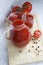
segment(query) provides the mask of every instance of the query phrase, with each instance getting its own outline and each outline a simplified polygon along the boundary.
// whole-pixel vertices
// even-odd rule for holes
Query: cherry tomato
[[[34,18],[33,15],[26,13],[25,12],[22,16],[22,19],[25,20],[25,24],[30,28],[32,28],[34,22]]]
[[[14,14],[16,13],[11,13],[9,16],[9,20],[12,21],[16,20],[17,18],[18,20],[18,15]]]
[[[41,32],[40,30],[36,30],[36,32],[35,30],[33,36],[36,38],[40,38],[42,33]]]
[[[12,8],[12,12],[21,12],[22,10],[23,9],[18,6],[15,6]]]
[[[14,45],[16,45],[18,47],[23,47],[27,45],[31,39],[31,34],[29,28],[24,24],[22,20],[18,19],[19,20],[15,20],[12,25],[15,27],[11,30],[10,37]],[[13,34],[13,35],[12,36],[12,34]]]
[[[32,9],[32,4],[29,2],[25,2],[22,6],[24,12],[30,12]]]
[[[32,28],[34,22],[33,17],[31,14],[27,14],[26,19],[28,20],[24,23],[30,28]]]
[[[25,23],[30,29],[32,26],[33,25],[29,22],[25,22]]]
[[[15,27],[20,25],[24,23],[23,22],[21,19],[17,19],[10,24],[13,25]]]

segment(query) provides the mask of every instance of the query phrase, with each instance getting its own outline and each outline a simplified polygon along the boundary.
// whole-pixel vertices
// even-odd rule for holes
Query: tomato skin
[[[17,47],[23,47],[26,46],[29,42],[31,40],[31,34],[29,28],[23,22],[22,20],[18,20],[18,23],[17,23],[17,21],[16,22],[14,21],[13,25],[15,28],[14,28],[11,30],[10,37],[13,44],[16,45]],[[17,24],[18,24],[18,25]],[[12,35],[13,34],[13,35]]]
[[[42,34],[40,30],[36,30],[36,32],[35,30],[33,36],[36,38],[40,38]]]
[[[21,19],[17,19],[10,24],[15,27],[16,27],[23,24],[24,23]]]
[[[14,37],[11,39],[14,40],[17,42],[21,42],[25,40],[27,40],[29,32],[28,31],[25,27],[24,29],[22,29],[18,31],[19,30],[14,30]],[[26,33],[27,33],[27,34],[26,35]]]
[[[21,12],[22,10],[23,9],[18,6],[15,6],[12,8],[12,12]]]
[[[18,13],[18,18],[21,19],[22,19],[22,16],[24,12],[18,12],[17,15]]]
[[[22,19],[26,21],[24,22],[25,24],[26,25],[30,28],[32,28],[34,22],[34,18],[33,15],[26,13],[25,12],[22,16]]]
[[[18,6],[14,6],[16,7],[13,7],[12,12],[15,12],[18,16],[19,19],[21,19],[24,12],[23,13],[23,9]]]
[[[18,19],[18,15],[14,14],[16,13],[12,13],[10,14],[8,19],[10,20],[8,21],[13,21],[17,19]]]
[[[16,8],[18,8],[18,6],[14,6],[12,9],[12,12],[16,12]]]
[[[24,2],[22,6],[23,7],[30,4],[30,2]]]
[[[32,4],[29,2],[25,2],[22,6],[24,12],[30,12],[32,9]]]
[[[15,6],[12,8],[12,12],[16,12],[17,10],[18,7],[19,9],[19,6]]]
[[[30,28],[32,28],[34,21],[34,19],[32,15],[31,14],[27,14],[26,18],[27,20],[28,21],[24,23]]]
[[[24,23],[30,28],[32,28],[32,24],[31,23],[27,21],[27,22]]]

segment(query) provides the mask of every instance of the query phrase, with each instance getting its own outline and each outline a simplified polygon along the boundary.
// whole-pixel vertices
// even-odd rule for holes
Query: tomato
[[[12,8],[12,12],[21,12],[22,10],[23,9],[18,6],[15,6]]]
[[[17,19],[10,24],[15,27],[20,25],[24,23],[23,22],[21,19]]]
[[[18,20],[18,15],[14,14],[16,13],[11,13],[9,16],[9,20],[12,21],[16,20],[17,18]]]
[[[25,2],[22,6],[24,12],[30,12],[32,9],[32,4],[29,2]]]
[[[32,28],[34,22],[33,17],[31,14],[27,14],[26,17],[27,21],[24,23],[30,28]]]
[[[17,19],[19,20],[15,20],[12,24],[14,27],[11,31],[10,36],[12,43],[18,47],[23,47],[27,45],[31,39],[31,34],[29,28],[25,25],[21,19]],[[13,34],[13,35],[12,36],[12,34]]]
[[[35,30],[33,36],[36,38],[40,38],[42,33],[41,32],[40,30],[36,30],[36,32]]]
[[[19,19],[22,19],[22,16],[24,12],[16,12],[16,14],[17,14]]]
[[[21,19],[23,13],[23,9],[18,6],[14,6],[16,7],[13,7],[12,12],[14,12],[19,16],[17,17]]]
[[[17,42],[22,42],[23,40],[27,40],[28,36],[28,34],[29,34],[27,29],[25,28],[23,29],[20,30],[22,31],[18,30],[20,31],[16,30],[14,32],[15,35],[13,39],[14,40]],[[26,34],[27,34],[27,35],[26,36]]]
[[[33,15],[26,13],[25,12],[22,16],[22,19],[25,20],[25,24],[30,28],[32,28],[34,22],[34,18]]]
[[[25,23],[30,29],[32,26],[33,25],[29,22],[25,22]]]

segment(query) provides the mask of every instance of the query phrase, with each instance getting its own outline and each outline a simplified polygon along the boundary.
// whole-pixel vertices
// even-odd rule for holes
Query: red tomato
[[[32,28],[34,22],[33,17],[31,14],[27,14],[26,19],[28,20],[24,23],[30,28]]]
[[[18,20],[18,15],[14,14],[16,13],[11,13],[9,16],[9,20],[12,21],[16,20],[17,18]]]
[[[14,27],[11,31],[10,36],[13,43],[15,45],[18,47],[23,47],[27,45],[31,39],[31,34],[29,28],[24,24],[22,20],[18,19],[19,20],[15,20],[12,24]],[[13,35],[12,36],[12,34],[13,34]]]
[[[18,6],[15,6],[12,8],[12,12],[21,12],[22,10],[23,9]]]
[[[15,35],[13,39],[14,40],[17,42],[21,42],[25,40],[27,40],[29,34],[27,29],[25,28],[23,29],[20,30],[22,31],[18,30],[20,31],[16,30],[14,32]]]
[[[19,12],[15,13],[17,14],[19,19],[22,19],[22,16],[24,12]]]
[[[32,9],[32,4],[29,2],[25,2],[22,6],[24,12],[30,12]]]
[[[23,20],[25,20],[25,24],[30,28],[32,28],[34,22],[34,18],[31,14],[25,13],[24,13],[22,17]]]
[[[21,19],[17,19],[10,24],[13,25],[15,27],[20,25],[24,23],[23,22]]]
[[[32,27],[32,24],[31,23],[27,21],[27,22],[24,23],[30,28]]]
[[[40,30],[36,30],[36,32],[35,30],[33,35],[36,39],[37,38],[41,37],[41,33],[42,34]]]

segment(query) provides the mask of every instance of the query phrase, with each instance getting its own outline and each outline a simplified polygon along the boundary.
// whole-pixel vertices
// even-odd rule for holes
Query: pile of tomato
[[[34,23],[34,18],[32,14],[29,13],[32,11],[32,4],[30,2],[26,2],[24,3],[23,4],[20,8],[20,6],[14,6],[11,11],[10,15],[8,17],[10,25],[14,26],[13,27],[13,28],[10,33],[10,39],[13,43],[14,44],[19,47],[23,47],[27,45],[31,39],[31,35],[32,37],[30,29],[30,27],[31,29]],[[37,30],[33,33],[33,37],[38,38],[41,36],[41,31],[39,30]]]

